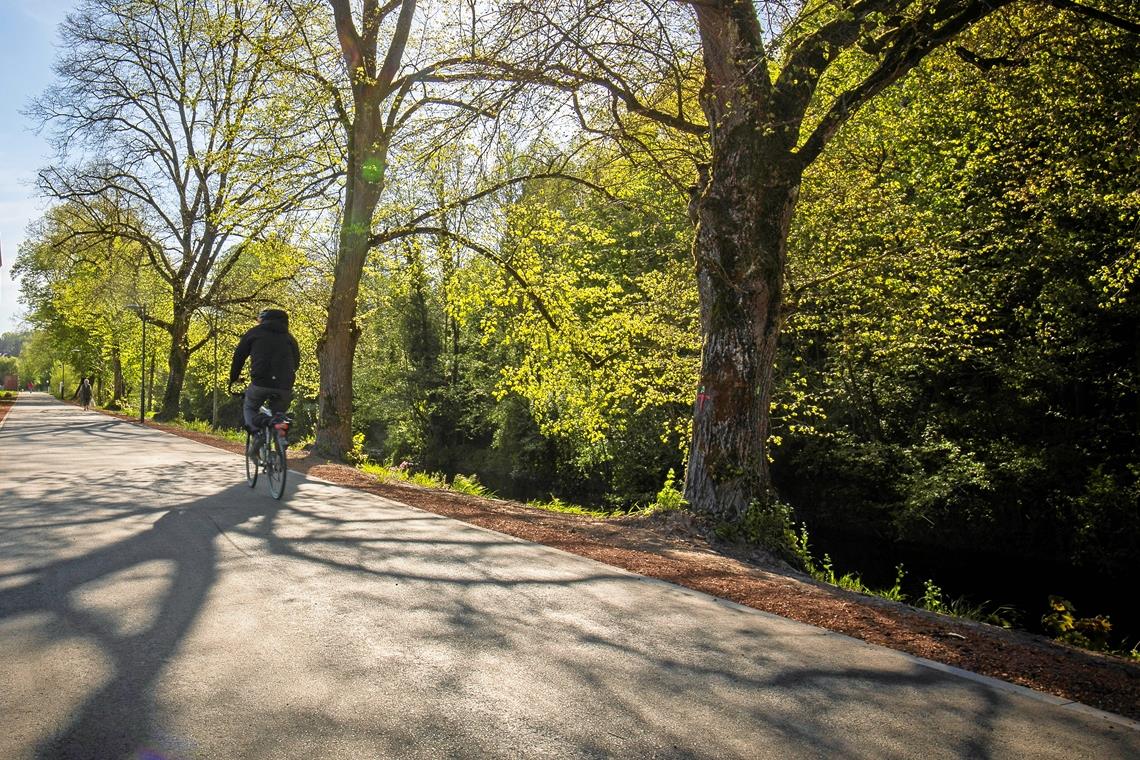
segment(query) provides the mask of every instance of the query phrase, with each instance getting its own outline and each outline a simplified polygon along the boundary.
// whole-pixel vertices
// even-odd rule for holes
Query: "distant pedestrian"
[[[73,399],[77,397],[85,410],[88,410],[91,403],[93,392],[90,378],[84,377],[73,395]]]

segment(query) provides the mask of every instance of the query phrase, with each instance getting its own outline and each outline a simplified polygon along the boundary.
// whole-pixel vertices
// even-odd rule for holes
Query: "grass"
[[[585,516],[596,518],[608,518],[612,516],[613,512],[584,507],[565,502],[555,497],[548,501],[535,500],[527,502],[527,506],[533,508],[547,511]]]
[[[412,472],[391,466],[365,461],[357,465],[359,469],[378,478],[381,482],[398,483],[411,483],[422,487],[455,492],[485,498],[498,498],[495,494],[478,481],[477,476],[457,474],[450,484],[441,473],[428,473]],[[555,496],[550,500],[533,500],[526,503],[528,507],[539,510],[599,518],[606,518],[612,516],[612,511],[593,509],[565,502]]]
[[[414,472],[390,466],[377,464],[364,459],[355,466],[361,470],[378,478],[381,482],[400,483],[409,483],[423,487],[444,490],[448,490],[448,484],[445,477],[438,473],[428,473]]]
[[[204,421],[188,421],[181,419],[177,419],[169,423],[174,426],[189,431],[212,435],[232,441],[244,443],[246,434],[244,430],[238,430],[223,428],[214,428],[211,424]]]
[[[450,490],[445,477],[439,473],[433,473],[413,472],[395,467],[373,463],[365,459],[355,466],[361,470],[375,476],[382,482],[403,483],[408,483],[427,488],[443,490]]]
[[[479,482],[477,476],[473,474],[469,476],[461,474],[457,474],[454,478],[451,484],[451,489],[457,492],[473,496],[485,498],[496,498],[496,494]]]
[[[800,533],[795,537],[794,550],[810,576],[819,581],[853,592],[904,603],[939,614],[986,623],[1008,629],[1016,627],[1021,616],[1020,611],[1007,605],[993,605],[988,601],[980,603],[971,602],[964,597],[945,599],[942,589],[929,578],[923,584],[923,594],[910,603],[903,589],[905,570],[901,564],[896,567],[896,576],[893,586],[887,589],[875,589],[867,586],[857,573],[836,574],[830,557],[826,552],[818,563],[810,551],[808,534],[805,526],[801,525]]]

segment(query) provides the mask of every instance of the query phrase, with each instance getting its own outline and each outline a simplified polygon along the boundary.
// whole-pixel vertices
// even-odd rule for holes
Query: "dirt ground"
[[[366,491],[436,513],[586,557],[633,572],[679,584],[724,599],[908,653],[1045,692],[1140,721],[1140,663],[1057,644],[1043,637],[953,618],[818,583],[761,553],[722,543],[693,516],[684,512],[604,520],[538,510],[510,501],[481,498],[401,484],[384,483],[358,470],[308,455],[290,453],[290,468],[334,483]],[[238,453],[242,446],[221,439],[156,424],[152,426]]]

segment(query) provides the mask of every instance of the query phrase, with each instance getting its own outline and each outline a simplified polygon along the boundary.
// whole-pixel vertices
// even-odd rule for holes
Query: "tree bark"
[[[362,25],[359,32],[352,19],[351,4],[344,0],[328,0],[333,10],[338,38],[348,72],[352,79],[354,111],[351,124],[345,124],[348,135],[345,210],[341,225],[332,290],[324,333],[317,343],[320,379],[315,449],[326,457],[343,458],[352,448],[353,382],[354,351],[362,331],[355,321],[359,286],[370,245],[372,218],[384,186],[388,144],[379,110],[399,69],[416,6],[415,0],[400,0],[399,15],[383,63],[378,67],[376,37],[383,14],[396,7],[387,3],[382,10],[376,0],[365,0],[361,12]]]
[[[925,55],[1011,0],[937,0],[915,19],[900,21],[888,18],[874,36],[867,36],[871,16],[878,11],[910,9],[911,0],[858,3],[794,43],[777,75],[772,73],[754,3],[747,0],[725,0],[694,4],[707,74],[700,94],[708,125],[712,160],[689,206],[697,227],[694,254],[700,299],[703,349],[685,494],[693,508],[738,525],[752,503],[767,504],[773,497],[768,467],[769,407],[781,312],[788,234],[803,171],[856,110],[917,65]],[[860,81],[833,99],[809,134],[801,141],[800,130],[822,74],[840,51],[861,42],[878,46],[874,68]]]
[[[735,151],[721,151],[698,209],[697,274],[703,340],[701,364],[686,482],[686,498],[695,509],[734,523],[740,520],[754,500],[765,504],[771,495],[767,448],[772,379],[778,336],[788,228],[798,191],[798,180],[770,169],[771,177],[744,168],[763,157],[742,145]]]
[[[324,332],[318,343],[318,356],[320,379],[318,395],[318,422],[315,439],[315,449],[324,456],[341,460],[352,448],[353,360],[361,331],[355,320],[359,287],[370,246],[371,223],[383,186],[385,152],[382,144],[378,108],[359,111],[349,146],[348,177],[345,212],[341,224],[332,290]]]
[[[771,497],[767,449],[772,378],[778,334],[789,225],[799,190],[801,171],[793,155],[795,127],[772,119],[767,64],[755,15],[734,8],[699,7],[697,12],[704,46],[706,74],[701,101],[709,122],[712,162],[691,209],[697,224],[694,253],[701,311],[702,355],[684,496],[693,508],[727,522],[738,524],[753,502],[766,503]]]
[[[167,421],[177,418],[180,412],[181,392],[184,382],[191,352],[188,341],[190,315],[176,315],[170,330],[171,346],[168,355],[168,376],[161,405],[154,418],[159,421]],[[152,363],[151,371],[153,388],[153,376],[154,368]]]
[[[120,406],[125,394],[125,380],[122,370],[122,361],[119,349],[116,345],[114,351],[112,361],[113,383],[111,404],[117,407]]]
[[[345,217],[341,226],[333,289],[327,313],[325,330],[318,343],[318,358],[320,374],[318,417],[315,445],[318,452],[332,458],[342,459],[352,448],[353,365],[355,349],[362,331],[355,321],[360,280],[369,248],[370,221],[377,202],[379,190],[357,188],[347,200]]]

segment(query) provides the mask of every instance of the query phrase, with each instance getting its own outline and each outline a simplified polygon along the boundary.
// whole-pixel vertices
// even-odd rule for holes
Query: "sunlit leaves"
[[[653,407],[669,407],[677,419],[668,426],[676,433],[686,415],[697,362],[696,300],[688,254],[690,229],[679,201],[651,177],[615,160],[610,169],[625,176],[624,191],[643,205],[619,203],[553,182],[529,184],[523,199],[506,210],[503,254],[514,274],[509,276],[488,263],[459,274],[453,288],[456,317],[477,320],[485,341],[511,348],[515,359],[502,369],[500,393],[514,392],[527,399],[544,433],[574,441],[583,464],[613,458],[612,447],[632,418]]]

